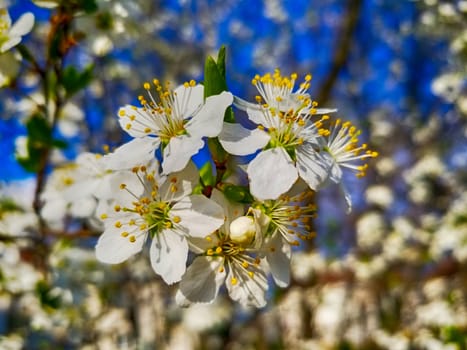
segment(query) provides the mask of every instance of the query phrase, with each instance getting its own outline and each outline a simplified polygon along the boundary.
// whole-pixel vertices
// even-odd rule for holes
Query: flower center
[[[183,88],[175,91],[171,89],[170,84],[167,82],[163,88],[158,79],[154,79],[152,83],[146,82],[142,85],[146,91],[147,96],[139,95],[138,100],[143,108],[139,109],[133,105],[130,113],[124,109],[119,110],[119,116],[128,120],[125,126],[126,130],[133,129],[148,135],[156,136],[160,138],[163,146],[167,145],[172,137],[180,136],[187,133],[184,125],[191,119],[189,114],[194,112],[189,110],[189,104],[192,93],[192,89],[196,86],[196,82],[192,80],[183,84]],[[177,94],[177,91],[181,94]]]
[[[313,195],[313,191],[305,191],[298,195],[291,197],[285,195],[276,200],[270,200],[254,205],[258,208],[271,220],[266,235],[273,235],[277,230],[281,234],[288,243],[292,245],[298,245],[301,243],[295,237],[305,240],[313,238],[316,234],[312,231],[311,220],[316,217],[316,205],[311,202]]]
[[[321,135],[327,137],[327,145],[322,149],[329,153],[339,165],[351,169],[355,171],[357,177],[361,177],[365,176],[368,166],[366,163],[358,165],[354,162],[368,158],[374,158],[378,156],[378,153],[367,149],[367,144],[364,143],[359,146],[358,144],[361,131],[359,130],[349,122],[343,122],[339,119],[329,125],[329,129],[323,128],[319,130]]]

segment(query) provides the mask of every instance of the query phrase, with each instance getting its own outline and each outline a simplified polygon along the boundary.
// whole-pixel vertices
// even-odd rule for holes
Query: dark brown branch
[[[332,61],[332,65],[329,73],[321,85],[320,90],[318,91],[316,100],[320,105],[324,105],[328,100],[337,79],[340,71],[344,67],[349,55],[355,31],[359,18],[362,0],[349,0],[348,2],[346,14],[344,16],[345,21],[337,38],[340,39],[337,43],[335,52]]]

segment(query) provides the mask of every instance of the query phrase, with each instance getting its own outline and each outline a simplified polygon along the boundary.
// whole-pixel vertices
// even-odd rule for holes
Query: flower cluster
[[[259,307],[266,305],[267,275],[271,274],[276,284],[281,287],[289,285],[291,248],[314,236],[312,221],[316,214],[316,206],[313,199],[313,193],[330,183],[342,184],[342,170],[346,168],[354,171],[357,177],[364,176],[367,166],[363,161],[378,155],[357,139],[360,133],[351,123],[329,117],[335,110],[316,109],[317,105],[308,94],[311,76],[307,75],[299,88],[295,88],[297,75],[283,76],[278,69],[273,73],[255,77],[252,82],[259,92],[255,104],[245,101],[225,91],[205,98],[205,86],[190,81],[174,89],[168,84],[163,85],[157,79],[143,84],[146,94],[138,97],[141,106],[128,105],[119,109],[118,120],[120,125],[133,139],[105,156],[93,161],[95,177],[106,181],[106,186],[85,176],[86,184],[93,183],[94,195],[102,199],[96,210],[105,227],[96,247],[97,260],[112,264],[121,263],[142,250],[147,240],[151,240],[149,252],[152,268],[167,284],[180,283],[176,298],[180,305],[213,302],[224,283],[231,298],[241,304]],[[232,105],[247,112],[248,118],[257,127],[249,128],[224,117]],[[211,161],[201,164],[191,159],[212,144],[217,145],[211,155],[217,168],[212,170]],[[249,156],[250,160],[243,177],[235,156]],[[345,191],[349,207],[351,199]]]

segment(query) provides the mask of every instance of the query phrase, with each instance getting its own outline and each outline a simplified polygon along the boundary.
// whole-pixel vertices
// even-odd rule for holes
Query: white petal
[[[180,135],[182,136],[172,137],[169,143],[164,150],[164,154],[162,164],[163,174],[168,174],[182,170],[187,164],[191,157],[198,152],[199,148],[200,150],[204,144],[204,142],[201,138],[193,137],[186,135]]]
[[[325,108],[317,108],[316,111],[315,115],[322,115],[332,113],[334,113],[338,111],[337,109]]]
[[[7,51],[11,48],[15,46],[21,42],[21,37],[17,36],[12,36],[14,37],[11,37],[1,45],[0,52],[1,53],[3,53]]]
[[[276,147],[262,152],[249,164],[247,171],[250,181],[250,190],[253,196],[261,200],[271,199],[275,199],[290,189],[298,177],[297,171],[289,155],[280,147]]]
[[[124,144],[115,150],[115,151],[104,156],[104,160],[106,164],[106,169],[117,170],[130,169],[136,166],[144,165],[146,164],[155,158],[155,150],[159,147],[160,139],[155,137],[143,137],[141,138],[136,138]]]
[[[224,123],[222,131],[219,136],[219,140],[225,150],[234,155],[246,155],[254,153],[258,149],[262,148],[268,144],[270,137],[265,131],[258,129],[250,130],[237,123]]]
[[[65,217],[67,210],[67,202],[62,198],[54,198],[56,199],[46,200],[44,205],[41,210],[41,216],[47,221],[57,221],[61,220]]]
[[[71,203],[70,210],[70,214],[75,217],[86,218],[91,217],[93,214],[96,208],[97,202],[95,198],[91,197],[86,197],[88,198],[82,198],[78,200]]]
[[[225,217],[224,228],[224,232],[228,237],[230,234],[230,223],[237,218],[244,215],[244,205],[236,202],[231,202],[226,198],[222,192],[217,189],[213,189],[213,191],[210,198],[218,204],[223,208]]]
[[[122,129],[126,132],[133,137],[146,137],[150,135],[154,136],[159,134],[162,124],[160,120],[160,116],[142,108],[130,105],[127,105],[119,109],[118,116],[119,114],[118,121]]]
[[[298,148],[296,153],[297,155],[297,168],[300,176],[308,185],[312,190],[317,190],[325,184],[329,177],[329,174],[334,161],[328,152],[320,151],[322,152],[316,152],[311,145],[305,145]]]
[[[180,225],[187,229],[190,236],[197,237],[205,237],[213,232],[224,224],[224,210],[218,204],[202,195],[191,195],[193,196],[186,197],[173,206],[170,212],[171,217],[178,216],[180,219]]]
[[[180,282],[180,289],[179,291],[182,296],[191,302],[198,303],[211,303],[216,297],[220,287],[225,279],[226,272],[223,267],[224,259],[220,257],[215,257],[201,256],[194,259],[193,263],[188,267],[185,274]],[[180,304],[183,299],[178,296],[176,301]]]
[[[199,180],[199,173],[196,167],[191,160],[189,161],[186,167],[182,170],[178,172],[173,173],[165,177],[165,181],[161,184],[159,192],[160,192],[162,200],[169,202],[173,202],[178,201],[185,197],[189,195],[193,192],[193,188],[198,184]]]
[[[271,122],[270,117],[268,120],[265,116],[265,113],[268,113],[268,111],[260,109],[261,108],[255,107],[257,108],[248,108],[247,110],[248,118],[255,123],[259,125],[262,125],[266,127],[270,127],[274,126]]]
[[[280,287],[286,287],[290,282],[290,264],[291,250],[289,245],[284,243],[280,234],[276,233],[267,246],[267,250],[266,259],[268,263],[273,277],[276,284]]]
[[[111,227],[104,231],[104,233],[100,236],[95,248],[96,250],[96,256],[99,261],[111,264],[117,264],[122,262],[139,252],[140,252],[146,240],[147,234],[140,234],[136,235],[136,242],[130,242],[128,237],[123,237],[121,234],[123,230],[119,230],[115,228]]]
[[[29,12],[24,14],[14,23],[9,32],[10,37],[11,36],[22,36],[30,32],[31,31],[34,24],[34,15]]]
[[[186,263],[188,252],[188,245],[185,238],[169,228],[155,235],[152,241],[150,249],[150,259],[152,267],[156,273],[160,275],[167,284],[172,284],[179,281],[185,272],[186,268]]]
[[[190,118],[200,109],[203,104],[204,100],[204,86],[199,84],[195,86],[187,88],[182,85],[178,86],[174,91],[174,108],[178,109],[176,112],[178,116],[182,117],[184,119]]]
[[[344,196],[345,201],[347,206],[347,210],[346,211],[348,215],[352,210],[352,202],[350,194],[347,189],[342,182],[340,182],[339,187]]]
[[[256,103],[252,103],[245,100],[239,97],[235,96],[233,102],[234,106],[243,111],[247,111],[247,109],[260,109],[259,105]]]
[[[191,136],[204,137],[217,137],[221,131],[226,108],[232,104],[233,98],[232,94],[224,91],[221,94],[208,97],[199,112],[187,123],[185,128]]]
[[[332,163],[332,164],[329,175],[329,180],[337,184],[338,183],[340,183],[342,178],[342,170],[337,162],[334,160]]]
[[[80,128],[79,124],[74,121],[65,119],[59,119],[58,124],[58,128],[61,134],[67,138],[72,137],[78,134],[80,130]]]
[[[265,273],[257,264],[250,264],[247,271],[241,265],[241,263],[232,263],[226,280],[226,286],[230,297],[234,300],[239,302],[243,305],[248,306],[262,307],[266,305],[266,300],[265,296],[268,285]],[[236,283],[232,283],[232,278],[236,278]],[[249,272],[253,272],[252,278],[248,273]]]

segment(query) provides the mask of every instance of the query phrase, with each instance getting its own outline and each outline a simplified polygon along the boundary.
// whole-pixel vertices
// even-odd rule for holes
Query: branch
[[[339,73],[347,61],[353,39],[354,33],[359,19],[362,0],[348,0],[346,15],[344,15],[345,21],[340,32],[337,36],[340,40],[336,46],[336,50],[333,57],[330,72],[321,85],[321,87],[317,94],[317,100],[322,106],[328,101],[334,85],[338,77]]]

